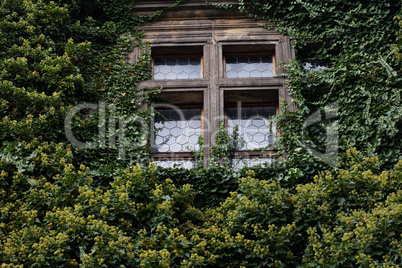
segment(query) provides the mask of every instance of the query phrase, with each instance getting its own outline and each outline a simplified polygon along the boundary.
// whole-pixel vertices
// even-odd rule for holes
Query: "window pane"
[[[329,63],[328,62],[320,61],[307,61],[309,62],[304,62],[303,66],[304,70],[308,72],[311,71],[316,71],[324,69],[331,67]]]
[[[272,57],[266,56],[228,56],[224,59],[226,60],[226,78],[243,78],[264,77],[273,77],[273,70]]]
[[[193,160],[158,160],[153,162],[157,165],[155,166],[160,166],[166,168],[172,168],[177,166],[180,168],[190,169],[194,167],[195,165],[195,161]]]
[[[153,152],[186,152],[198,149],[198,138],[201,134],[201,109],[195,109],[182,109],[178,110],[166,109],[158,109],[154,119],[154,143],[151,150]]]
[[[227,122],[229,134],[232,134],[235,127],[239,126],[239,135],[244,141],[244,145],[238,150],[250,150],[268,146],[274,142],[276,135],[276,129],[272,122],[268,121],[270,117],[276,114],[276,107],[273,106],[269,107],[245,107],[237,108],[239,107],[227,108]]]
[[[154,58],[154,80],[177,79],[201,79],[201,58]]]

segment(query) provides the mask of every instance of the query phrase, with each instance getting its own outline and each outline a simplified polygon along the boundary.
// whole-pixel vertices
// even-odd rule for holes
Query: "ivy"
[[[108,267],[161,267],[226,266],[279,267],[354,266],[397,267],[401,262],[401,161],[401,63],[401,1],[298,0],[238,1],[236,5],[210,3],[218,8],[239,10],[250,17],[268,20],[266,25],[292,37],[297,59],[286,65],[287,87],[299,109],[295,112],[288,112],[285,104],[275,123],[282,133],[278,140],[279,154],[287,156],[273,165],[235,171],[230,168],[232,153],[241,141],[236,133],[229,135],[221,122],[209,169],[190,169],[132,165],[149,157],[146,145],[132,148],[128,144],[143,141],[143,128],[135,122],[127,122],[126,139],[119,140],[118,120],[139,116],[149,125],[152,113],[142,105],[152,101],[155,89],[137,89],[137,83],[150,77],[148,45],[142,41],[143,34],[134,27],[159,19],[164,10],[151,15],[134,17],[129,13],[135,1],[39,0],[3,0],[0,5],[0,256],[1,266]],[[337,120],[339,127],[339,159],[335,168],[309,154],[311,150],[325,152],[327,130]],[[72,132],[77,139],[89,144],[88,148],[75,147],[68,141],[64,129],[65,118],[74,106],[90,102],[95,109],[83,109],[72,116]],[[306,126],[305,122],[312,114],[319,113],[322,119],[333,107],[336,102],[339,116]],[[324,60],[330,63],[328,69],[305,71],[303,63],[311,60]],[[127,55],[135,46],[141,50],[136,63],[130,63]],[[119,146],[127,146],[125,158],[120,155]],[[184,1],[174,1],[165,11],[174,8]],[[203,164],[203,145],[196,155]],[[309,49],[310,40],[318,43],[317,49]],[[102,129],[106,130],[102,142],[99,135]]]
[[[220,122],[218,131],[215,137],[215,142],[210,150],[211,156],[209,162],[209,166],[216,166],[220,165],[229,168],[233,168],[232,162],[233,152],[240,147],[241,147],[244,142],[240,136],[239,138],[238,131],[238,126],[235,127],[232,134],[228,134],[225,126],[221,120]]]
[[[319,108],[337,101],[339,114],[339,127],[340,151],[345,152],[347,148],[353,146],[365,151],[370,155],[378,155],[384,161],[384,165],[388,166],[401,158],[401,130],[400,90],[402,81],[398,72],[400,65],[398,58],[398,45],[389,45],[398,41],[398,25],[393,22],[393,17],[398,21],[400,10],[400,1],[375,2],[327,1],[282,1],[278,2],[252,1],[245,7],[242,0],[229,8],[242,9],[251,17],[265,18],[276,25],[276,30],[291,36],[296,52],[296,60],[285,66],[288,73],[288,89],[300,109],[293,114],[281,110],[278,124],[282,131],[281,143],[283,152],[287,152],[292,156],[297,155],[297,151],[305,151],[297,141],[305,140],[300,131],[302,122]],[[331,67],[323,71],[304,72],[302,65],[305,61],[316,60],[330,60]],[[322,131],[318,125],[309,130],[308,140],[318,136],[322,136]],[[315,50],[306,49],[306,41],[318,42],[321,46]],[[228,8],[220,4],[214,4],[218,7]],[[295,158],[295,164],[303,159]],[[320,144],[317,140],[313,144]]]

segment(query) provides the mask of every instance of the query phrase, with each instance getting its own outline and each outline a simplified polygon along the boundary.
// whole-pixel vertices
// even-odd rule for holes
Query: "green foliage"
[[[122,170],[106,190],[99,189],[87,175],[88,169],[82,166],[80,171],[75,171],[73,166],[65,167],[65,175],[57,175],[57,179],[54,183],[46,182],[45,178],[32,184],[27,193],[26,201],[22,204],[5,203],[1,209],[2,221],[0,235],[4,248],[1,252],[2,260],[8,264],[22,264],[32,266],[59,266],[96,265],[111,266],[124,264],[130,266],[135,266],[139,261],[139,241],[135,239],[138,231],[154,233],[161,224],[170,228],[183,224],[188,225],[190,220],[197,219],[198,212],[191,206],[193,191],[190,185],[184,185],[178,188],[168,179],[160,184],[151,179],[142,176],[143,172],[139,166],[129,169]],[[64,189],[72,190],[65,194]],[[69,197],[63,200],[63,196]]]
[[[235,127],[232,134],[228,134],[225,126],[221,120],[220,122],[218,131],[215,137],[215,142],[210,149],[211,156],[209,162],[209,166],[216,166],[220,165],[229,168],[233,167],[232,163],[232,156],[234,152],[237,148],[241,147],[241,145],[244,141],[239,137],[238,132],[238,126]]]
[[[204,138],[201,134],[198,138],[197,143],[199,147],[200,148],[196,151],[192,151],[193,153],[194,158],[196,162],[195,164],[196,168],[203,168],[204,164]]]
[[[234,173],[233,170],[217,165],[219,166],[214,166],[207,169],[197,168],[189,170],[182,168],[166,168],[158,167],[154,170],[145,170],[144,175],[150,179],[154,179],[159,182],[163,182],[167,179],[172,179],[176,185],[181,186],[187,184],[192,184],[194,191],[194,204],[196,208],[203,210],[208,207],[216,207],[228,197],[230,192],[236,190],[238,185],[237,181],[239,177],[239,173]]]
[[[377,175],[370,169],[366,169],[371,167],[375,168],[379,165],[378,158],[373,158],[367,158],[362,162],[351,161],[351,170],[340,170],[334,174],[327,172],[316,178],[315,183],[298,188],[299,195],[309,195],[313,192],[320,193],[315,203],[301,204],[297,211],[312,215],[312,209],[315,215],[320,215],[318,227],[309,226],[308,232],[309,236],[309,243],[303,260],[309,268],[319,265],[330,265],[387,267],[398,266],[400,262],[401,243],[400,238],[402,220],[400,216],[401,204],[401,161],[389,172],[384,171]],[[357,152],[352,150],[348,153],[350,157],[357,157]],[[315,192],[320,189],[329,189],[323,191]],[[301,189],[306,192],[302,194]]]
[[[396,40],[396,44],[392,44],[392,48],[395,55],[395,56],[400,63],[402,59],[402,20],[402,9],[396,17],[395,16],[395,21],[397,22],[399,26],[399,30],[397,34]]]
[[[8,267],[195,267],[318,267],[399,267],[401,262],[402,189],[401,120],[401,18],[400,1],[346,1],[238,1],[238,5],[216,5],[223,8],[235,8],[253,17],[263,18],[275,23],[279,31],[292,37],[296,51],[296,60],[286,65],[289,90],[300,109],[293,113],[283,110],[278,118],[280,153],[287,152],[286,158],[275,165],[235,171],[229,168],[231,155],[240,141],[236,135],[228,135],[222,123],[213,150],[211,168],[190,170],[135,166],[128,169],[130,157],[135,161],[147,159],[146,145],[127,149],[125,160],[119,160],[119,146],[142,141],[143,129],[136,123],[127,123],[127,140],[113,143],[118,122],[111,119],[141,116],[149,123],[151,112],[141,107],[151,98],[150,89],[137,90],[137,83],[150,77],[148,50],[135,26],[157,19],[163,11],[145,17],[131,17],[132,1],[44,0],[2,0],[0,6],[0,262]],[[330,167],[310,155],[304,145],[319,151],[325,149],[325,127],[330,120],[305,128],[303,123],[311,114],[334,101],[339,102],[340,152],[337,167]],[[66,140],[63,121],[71,107],[84,102],[90,102],[105,106],[105,119],[96,111],[82,110],[73,117],[73,134],[78,140],[91,142],[92,148],[78,149]],[[313,59],[329,60],[331,67],[325,70],[304,72],[302,62]],[[130,63],[126,55],[135,47],[142,49],[138,62]],[[320,47],[312,52],[306,49],[306,41],[319,41]],[[107,126],[105,144],[100,143],[98,129]],[[168,9],[180,4],[180,0],[175,2]],[[203,153],[201,149],[198,153],[201,162]]]
[[[45,178],[27,180],[24,192],[25,198],[15,198],[18,194],[15,188],[11,192],[1,191],[2,199],[0,233],[0,240],[3,246],[0,252],[2,261],[7,265],[52,266],[123,266],[165,267],[178,266],[187,267],[200,266],[211,267],[244,266],[248,267],[331,266],[357,266],[396,267],[400,264],[402,211],[402,191],[401,186],[402,160],[390,171],[378,171],[379,163],[378,158],[365,158],[355,150],[350,150],[344,160],[346,169],[321,172],[311,183],[298,185],[294,191],[283,187],[276,181],[256,179],[254,171],[247,171],[246,176],[239,179],[237,188],[219,205],[205,210],[197,209],[197,194],[194,187],[183,182],[190,176],[175,170],[173,179],[163,179],[160,169],[151,164],[149,168],[136,167],[119,170],[107,189],[100,188],[88,175],[89,170],[83,166],[76,170],[71,164],[65,164],[64,169],[50,181]],[[0,173],[1,182],[8,178],[5,170]],[[205,176],[210,178],[217,174],[210,173]],[[217,193],[209,193],[212,197]]]
[[[3,1],[0,9],[1,16],[0,29],[1,34],[0,43],[1,50],[0,55],[0,112],[1,116],[0,127],[2,145],[0,152],[13,158],[18,158],[18,151],[12,148],[19,148],[22,144],[35,144],[36,139],[53,144],[63,143],[65,147],[71,147],[66,139],[64,127],[67,112],[75,105],[85,102],[103,102],[107,111],[105,118],[123,118],[140,116],[146,120],[150,119],[150,110],[139,109],[148,98],[148,91],[144,90],[140,93],[136,83],[149,77],[149,52],[145,52],[146,45],[141,42],[142,33],[137,32],[134,28],[122,35],[123,30],[118,23],[111,21],[110,5],[103,1],[102,15],[96,20],[90,17],[79,17],[70,15],[78,9],[85,13],[86,1],[68,1],[62,5],[48,1]],[[81,150],[73,147],[74,165],[84,164],[90,167],[92,175],[99,175],[109,173],[110,165],[114,168],[118,157],[117,148],[124,142],[110,143],[101,146],[97,129],[103,124],[109,124],[107,142],[114,135],[119,135],[114,132],[111,120],[103,122],[99,114],[84,110],[74,115],[72,125],[74,137],[81,141],[85,141],[100,145],[96,148]],[[126,132],[127,142],[140,142],[143,129],[134,123],[128,123]],[[125,160],[117,163],[126,167],[132,155],[143,158],[148,156],[147,149],[143,146],[127,152]],[[131,51],[135,45],[145,49],[135,64],[127,64],[127,51]],[[40,149],[32,146],[27,155],[36,155]],[[126,15],[121,13],[123,19],[132,18],[125,8]],[[26,160],[33,170],[35,165],[30,159]],[[130,2],[122,3],[123,7],[127,8]],[[103,170],[98,170],[101,165]],[[16,165],[10,162],[10,166]]]
[[[348,147],[356,147],[371,156],[378,155],[386,168],[390,167],[402,157],[401,130],[401,98],[400,91],[402,83],[400,72],[400,55],[398,51],[400,44],[400,21],[401,1],[349,1],[345,0],[331,1],[248,1],[239,0],[237,4],[213,4],[219,8],[230,8],[239,10],[254,18],[265,19],[276,25],[268,24],[266,27],[275,29],[282,33],[291,37],[295,48],[296,60],[286,65],[288,82],[288,89],[298,106],[297,112],[291,114],[284,109],[280,112],[278,126],[281,131],[280,143],[282,152],[288,152],[292,163],[296,165],[306,160],[311,164],[309,154],[302,145],[324,152],[323,140],[325,141],[324,121],[303,129],[303,123],[312,113],[337,100],[339,115],[339,150],[344,153]],[[306,72],[301,65],[308,60],[326,60],[332,66],[326,70]],[[311,40],[320,45],[315,49],[308,49],[307,44]],[[322,165],[319,169],[326,169],[327,165]]]
[[[401,161],[391,170],[375,174],[379,163],[377,158],[367,158],[362,160],[362,155],[355,150],[351,150],[345,158],[345,165],[348,169],[324,172],[314,178],[314,182],[298,186],[295,192],[291,192],[274,181],[258,180],[254,178],[254,172],[248,171],[246,177],[239,179],[239,188],[219,206],[205,211],[203,224],[176,231],[167,229],[163,234],[178,232],[174,237],[175,247],[170,248],[173,242],[170,236],[162,235],[154,238],[159,239],[145,257],[150,263],[157,260],[161,250],[168,244],[171,261],[170,266],[185,264],[190,267],[197,265],[221,267],[233,266],[260,267],[268,266],[291,267],[299,265],[310,267],[333,265],[367,266],[390,267],[400,262],[401,224],[400,212],[401,190]],[[191,252],[190,259],[181,259],[185,252]],[[176,238],[180,233],[183,244],[180,246]],[[356,221],[363,223],[356,225]]]

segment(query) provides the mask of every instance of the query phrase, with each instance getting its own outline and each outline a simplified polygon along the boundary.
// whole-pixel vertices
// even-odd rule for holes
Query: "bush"
[[[0,255],[4,263],[11,266],[101,266],[187,267],[200,266],[210,267],[245,266],[261,267],[326,266],[357,266],[396,267],[401,260],[402,192],[401,186],[402,160],[390,171],[380,171],[378,157],[365,158],[355,150],[350,150],[344,159],[346,169],[327,170],[314,177],[313,182],[286,188],[272,178],[256,179],[254,170],[245,171],[247,176],[238,179],[236,188],[225,198],[213,191],[197,194],[192,184],[202,185],[207,180],[225,180],[226,173],[216,168],[201,171],[163,170],[152,165],[148,168],[134,167],[117,171],[109,187],[99,186],[88,175],[89,170],[84,166],[76,170],[67,158],[59,167],[60,171],[49,179],[43,176],[38,179],[13,171],[11,192],[1,191]],[[0,175],[2,184],[10,182],[8,171],[3,170]],[[210,207],[194,206],[197,199],[204,205],[215,204]],[[43,164],[53,160],[42,154]],[[170,174],[177,175],[176,181],[166,177]],[[224,200],[216,205],[216,200]],[[195,179],[202,178],[201,183]]]
[[[138,108],[151,97],[146,88],[141,95],[136,83],[150,77],[149,53],[143,53],[136,64],[126,64],[126,53],[135,47],[146,47],[135,27],[161,15],[160,10],[151,16],[135,17],[130,16],[132,1],[98,1],[91,4],[87,1],[3,0],[0,6],[0,141],[0,265],[8,267],[192,267],[196,266],[213,267],[333,267],[400,267],[402,252],[402,183],[400,90],[401,86],[401,1],[308,1],[253,1],[247,6],[241,1],[232,7],[252,15],[254,11],[277,24],[280,31],[293,37],[297,60],[287,65],[290,91],[300,109],[294,113],[282,111],[277,125],[281,132],[279,143],[282,152],[288,151],[287,159],[279,163],[285,168],[276,167],[244,169],[237,172],[219,165],[230,153],[232,146],[221,155],[217,150],[215,162],[207,169],[187,170],[136,166],[129,168],[128,160],[117,161],[118,150],[113,147],[80,149],[71,145],[66,139],[63,125],[66,114],[75,104],[103,100],[106,105],[116,104],[117,109],[107,107],[108,115],[115,116],[140,115],[149,121],[151,111]],[[301,145],[301,140],[318,150],[324,149],[323,124],[313,125],[303,132],[303,121],[314,111],[336,100],[340,111],[339,126],[340,163],[333,168],[312,157]],[[96,113],[89,115],[78,113],[73,121],[74,133],[81,140],[92,141],[98,127],[104,124]],[[325,71],[304,72],[300,63],[312,59],[330,60],[333,66]],[[141,160],[149,157],[147,150],[145,146],[127,152]],[[130,139],[138,141],[142,131],[135,125],[129,125]],[[323,45],[317,50],[305,52],[306,39],[318,42]],[[228,141],[222,125],[222,142]],[[346,150],[355,145],[357,149]]]

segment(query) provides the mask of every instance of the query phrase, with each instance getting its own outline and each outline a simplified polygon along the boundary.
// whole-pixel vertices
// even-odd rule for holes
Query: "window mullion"
[[[210,147],[214,144],[215,136],[219,128],[219,119],[223,117],[223,94],[220,90],[218,86],[219,77],[220,55],[220,50],[218,44],[208,44],[209,63],[205,63],[209,66],[209,85],[205,92],[204,99],[204,117],[206,129],[204,139],[204,166],[206,167],[208,163],[210,156]]]

